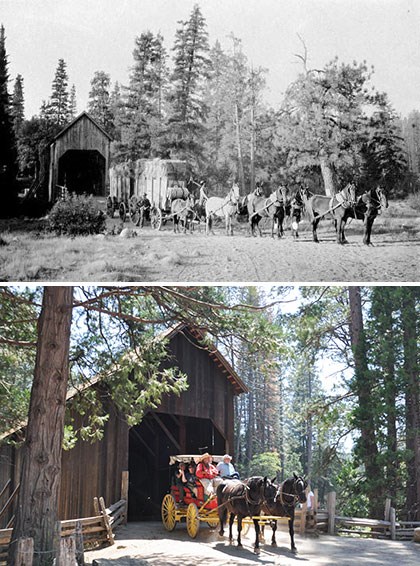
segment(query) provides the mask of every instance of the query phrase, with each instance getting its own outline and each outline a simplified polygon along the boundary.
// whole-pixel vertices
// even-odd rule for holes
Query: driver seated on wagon
[[[232,458],[229,454],[225,454],[222,461],[217,464],[217,468],[220,476],[224,479],[240,479],[239,473],[235,469],[231,462]]]

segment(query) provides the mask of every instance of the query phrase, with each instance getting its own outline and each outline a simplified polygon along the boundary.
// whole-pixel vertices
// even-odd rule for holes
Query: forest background
[[[336,489],[341,512],[351,515],[381,517],[385,498],[391,497],[400,517],[420,520],[420,398],[418,346],[420,297],[419,287],[203,287],[167,288],[159,287],[75,288],[68,359],[70,375],[68,387],[79,387],[79,410],[91,414],[89,427],[74,431],[71,422],[66,422],[63,443],[64,449],[71,449],[77,441],[93,442],[100,437],[108,414],[83,385],[99,375],[109,387],[109,394],[125,414],[130,424],[139,423],[148,408],[158,405],[162,395],[169,392],[178,393],[187,387],[185,377],[175,372],[159,372],[159,363],[165,355],[164,342],[154,339],[166,326],[182,322],[205,329],[230,361],[249,389],[249,394],[238,396],[235,407],[235,463],[244,476],[255,473],[276,476],[282,480],[294,471],[305,473],[323,498],[328,491]],[[40,346],[37,330],[43,295],[43,288],[3,287],[1,291],[0,382],[1,434],[26,421],[36,364],[35,355]],[[132,367],[137,369],[135,382],[129,377]]]
[[[377,90],[373,84],[374,69],[365,61],[348,63],[334,59],[315,69],[309,67],[310,55],[304,41],[300,38],[301,49],[295,56],[298,71],[296,79],[290,83],[278,108],[271,107],[265,100],[268,69],[252,64],[243,49],[241,39],[231,33],[229,49],[223,49],[219,40],[210,39],[200,6],[196,3],[187,19],[179,21],[173,45],[168,49],[161,34],[146,30],[134,38],[133,58],[127,85],[113,81],[109,73],[98,69],[92,78],[87,109],[112,137],[112,161],[118,163],[153,157],[185,159],[195,179],[204,179],[211,194],[223,193],[235,179],[239,182],[243,194],[253,190],[257,179],[268,191],[280,182],[291,186],[306,184],[315,191],[331,194],[351,180],[361,187],[369,187],[380,182],[392,196],[404,196],[419,189],[420,155],[420,112],[415,109],[404,117],[396,113],[386,94]],[[25,120],[24,77],[19,73],[14,80],[13,91],[9,96],[8,57],[6,46],[6,30],[2,29],[0,40],[0,107],[10,147],[3,171],[9,171],[9,178],[38,178],[43,176],[43,154],[50,140],[75,117],[78,111],[76,87],[70,82],[65,59],[59,58],[50,95],[46,93],[38,115]]]

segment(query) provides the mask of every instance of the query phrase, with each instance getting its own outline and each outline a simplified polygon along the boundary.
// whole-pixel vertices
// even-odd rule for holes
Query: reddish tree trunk
[[[369,509],[371,517],[380,518],[383,512],[382,483],[382,470],[378,462],[378,451],[375,428],[374,415],[374,406],[372,400],[373,385],[367,362],[366,343],[363,322],[360,287],[349,287],[350,317],[350,336],[354,357],[355,371],[354,384],[353,388],[358,398],[359,406],[357,410],[356,422],[362,436],[358,442],[358,450],[359,456],[364,464],[367,483],[367,493],[369,500]]]
[[[69,364],[69,351],[72,308],[73,288],[69,286],[49,286],[44,288],[43,304],[38,324],[38,335],[37,352],[24,451],[20,486],[17,510],[10,548],[8,564],[14,566],[16,559],[17,540],[23,537],[34,538],[34,565],[52,564],[59,544],[56,526],[61,473],[61,458]]]

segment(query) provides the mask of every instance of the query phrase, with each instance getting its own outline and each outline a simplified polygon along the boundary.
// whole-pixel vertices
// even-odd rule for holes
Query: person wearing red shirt
[[[216,487],[222,480],[219,475],[219,471],[217,469],[212,463],[212,456],[208,453],[206,453],[201,456],[201,459],[196,469],[196,476],[200,481],[203,485],[205,494],[210,497],[210,496],[214,495]]]

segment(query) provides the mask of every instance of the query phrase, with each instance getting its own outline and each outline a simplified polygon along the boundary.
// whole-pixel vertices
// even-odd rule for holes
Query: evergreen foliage
[[[109,74],[108,74],[103,71],[96,71],[91,81],[91,89],[89,93],[88,110],[92,116],[110,135],[113,130],[114,118],[111,108],[111,104],[110,85],[111,83]]]
[[[18,169],[17,162],[17,146],[14,128],[13,113],[10,96],[8,90],[8,81],[9,77],[7,68],[8,64],[7,58],[5,41],[6,39],[4,26],[1,24],[0,31],[0,186],[2,202],[1,215],[6,216],[13,213],[16,202],[16,177]]]

